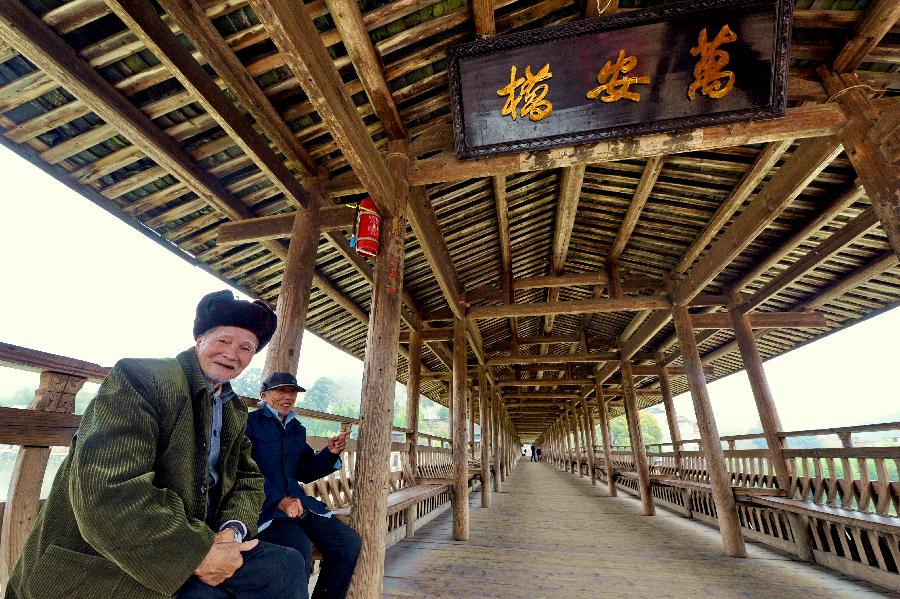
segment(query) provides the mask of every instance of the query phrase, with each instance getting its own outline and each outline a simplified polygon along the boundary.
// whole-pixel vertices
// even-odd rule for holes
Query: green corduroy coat
[[[237,399],[228,402],[223,411],[219,490],[212,499],[211,519],[206,520],[208,468],[207,462],[211,399],[194,350],[190,348],[173,359],[124,359],[117,363],[86,410],[69,453],[58,472],[48,498],[35,523],[10,580],[6,599],[159,599],[173,596],[209,551],[215,532],[223,522],[234,519],[244,522],[253,536],[264,495],[262,476],[251,457],[251,446],[244,434],[248,409]]]

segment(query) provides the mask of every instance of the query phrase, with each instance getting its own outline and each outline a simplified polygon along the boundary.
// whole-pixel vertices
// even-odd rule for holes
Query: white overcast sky
[[[0,179],[4,184],[3,218],[0,222],[0,341],[108,365],[125,356],[156,357],[171,356],[192,344],[191,329],[196,302],[206,292],[226,288],[221,281],[182,260],[0,146]],[[900,334],[900,308],[765,363],[785,429],[851,425],[879,419],[900,410],[900,388],[892,377],[898,366],[895,343]],[[721,435],[740,433],[759,423],[743,371],[709,385]],[[307,333],[303,344],[298,376],[301,383],[310,384],[320,376],[339,376],[361,371],[361,362]],[[36,376],[0,367],[0,394],[32,383]],[[682,414],[693,415],[688,395],[676,398],[676,409]],[[262,353],[253,364],[262,367]]]

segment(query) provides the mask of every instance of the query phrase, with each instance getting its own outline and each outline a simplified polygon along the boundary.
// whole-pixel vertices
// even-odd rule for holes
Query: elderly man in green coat
[[[307,569],[302,555],[294,550],[251,540],[264,497],[262,476],[251,457],[251,446],[244,434],[248,411],[227,382],[239,375],[275,332],[275,314],[263,303],[238,300],[228,290],[207,295],[198,304],[194,328],[195,346],[172,359],[123,359],[116,364],[85,412],[71,448],[56,477],[46,503],[36,521],[7,587],[6,599],[195,599],[208,598],[305,599],[308,589],[293,583],[288,573]]]

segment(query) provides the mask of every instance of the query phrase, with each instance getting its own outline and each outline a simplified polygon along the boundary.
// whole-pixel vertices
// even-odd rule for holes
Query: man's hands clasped
[[[214,538],[214,542],[207,555],[194,571],[195,575],[203,582],[211,586],[217,586],[232,576],[243,564],[242,553],[254,548],[258,543],[257,539],[239,543],[235,540],[234,533],[227,529],[216,534]]]

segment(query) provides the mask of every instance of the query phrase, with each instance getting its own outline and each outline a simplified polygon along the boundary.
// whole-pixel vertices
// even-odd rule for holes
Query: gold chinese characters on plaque
[[[515,121],[519,116],[528,118],[535,123],[552,114],[553,104],[546,98],[549,91],[549,84],[543,82],[552,78],[553,74],[550,70],[550,66],[547,62],[536,74],[532,73],[531,65],[526,66],[524,77],[517,78],[517,68],[514,64],[510,70],[510,80],[508,84],[497,91],[498,96],[507,97],[501,112],[502,116],[508,116]],[[522,102],[521,110],[517,109]]]
[[[590,99],[597,99],[602,93],[607,94],[599,98],[604,102],[613,102],[623,99],[639,102],[641,97],[639,92],[630,91],[630,86],[636,84],[649,84],[651,80],[648,75],[636,76],[624,76],[620,78],[619,75],[627,75],[637,66],[638,60],[636,56],[625,56],[625,50],[621,48],[615,63],[608,60],[598,74],[597,80],[600,85],[586,93],[586,97]]]
[[[698,90],[702,94],[712,98],[722,98],[730,92],[735,80],[734,72],[721,70],[728,64],[730,58],[728,52],[718,49],[723,44],[737,41],[737,36],[726,23],[720,30],[718,34],[712,41],[708,41],[707,31],[706,27],[700,32],[697,46],[691,48],[691,55],[700,57],[693,71],[695,80],[688,89],[688,97],[693,100]]]

